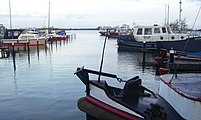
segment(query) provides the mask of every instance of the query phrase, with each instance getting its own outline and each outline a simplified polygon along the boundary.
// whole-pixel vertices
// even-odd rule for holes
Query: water
[[[74,75],[76,68],[84,66],[89,69],[99,70],[101,56],[103,44],[105,38],[103,36],[99,36],[98,31],[69,31],[76,34],[76,38],[67,41],[54,43],[51,45],[47,43],[47,50],[41,47],[38,53],[36,48],[31,48],[30,59],[27,52],[18,52],[16,55],[16,71],[14,71],[12,57],[3,59],[0,59],[0,119],[3,120],[66,120],[70,119],[75,120],[85,120],[86,118],[84,113],[77,108],[77,100],[81,97],[85,95],[85,87],[81,81]],[[115,38],[107,40],[103,69],[102,71],[117,74],[121,78],[126,80],[135,76],[138,75],[142,78],[144,85],[157,93],[159,84],[158,77],[155,76],[155,69],[149,66],[147,66],[143,72],[141,64],[142,60],[142,53],[123,51],[118,50]],[[117,86],[123,86],[114,80],[108,83]],[[152,55],[146,55],[146,61],[152,60]]]

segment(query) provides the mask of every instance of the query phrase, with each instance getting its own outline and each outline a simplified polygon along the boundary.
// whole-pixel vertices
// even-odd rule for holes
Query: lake
[[[83,66],[88,69],[99,70],[103,45],[105,37],[99,35],[98,31],[94,30],[84,31],[67,31],[73,34],[72,38],[66,41],[59,41],[52,44],[47,44],[47,49],[41,46],[38,52],[36,48],[32,46],[29,57],[27,51],[21,51],[17,52],[15,61],[16,67],[16,71],[14,69],[12,56],[8,58],[0,59],[0,119],[5,120],[81,120],[86,120],[86,115],[77,108],[77,100],[85,95],[85,86],[74,74],[77,67],[81,67]],[[121,79],[127,80],[137,75],[139,75],[143,81],[142,84],[155,92],[158,92],[159,82],[159,77],[155,75],[155,68],[151,66],[146,66],[144,70],[141,65],[142,61],[142,53],[140,52],[119,50],[116,44],[116,39],[108,39],[106,45],[103,67],[102,71],[118,75]],[[115,81],[109,81],[109,84],[122,87],[122,83]],[[146,61],[153,61],[153,57],[152,54],[146,54]]]

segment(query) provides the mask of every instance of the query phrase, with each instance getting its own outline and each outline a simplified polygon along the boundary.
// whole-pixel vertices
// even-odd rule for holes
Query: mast
[[[11,14],[11,7],[10,0],[9,1],[9,10],[10,22],[10,29],[12,29],[12,25]]]
[[[168,7],[167,16],[167,24],[169,27],[169,5],[168,3]]]
[[[167,22],[166,18],[167,14],[166,16],[167,12],[166,14],[167,10],[166,12],[167,8],[167,4],[165,4],[165,25],[167,25],[167,24],[166,20]]]
[[[169,25],[169,4],[165,4],[165,25]]]
[[[50,2],[49,0],[49,4],[48,15],[48,33],[49,35],[50,27]]]
[[[182,29],[181,20],[181,11],[182,13],[181,4],[182,4],[181,0],[180,0],[179,5],[180,3],[179,8],[179,31],[180,33]]]

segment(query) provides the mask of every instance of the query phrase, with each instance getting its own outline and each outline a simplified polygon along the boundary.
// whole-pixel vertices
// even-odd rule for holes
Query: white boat
[[[201,87],[200,89],[201,83],[201,74],[199,73],[184,73],[182,74],[170,74],[162,75],[161,77],[159,95],[161,96],[177,111],[180,115],[181,116],[187,120],[200,120],[201,110]]]
[[[133,33],[135,40],[141,42],[145,41],[148,42],[165,41],[169,41],[180,40],[188,38],[188,34],[184,34],[174,33],[172,32],[169,26],[164,25],[162,26],[158,25],[155,25],[151,26],[135,26],[133,29]]]
[[[120,34],[121,35],[127,35],[132,33],[132,27],[130,25],[124,24],[120,26],[117,26],[113,28],[108,31],[108,35],[106,35],[110,38],[118,38]]]
[[[179,114],[180,113],[173,108],[175,107],[170,105],[162,96],[158,94],[154,94],[152,91],[141,85],[141,79],[137,76],[132,78],[127,81],[122,80],[113,74],[100,72],[82,68],[77,68],[77,70],[75,73],[86,86],[86,96],[78,100],[78,105],[79,109],[90,115],[100,119],[115,119],[138,120],[144,119],[149,120],[184,120],[186,117]],[[110,81],[112,77],[113,78],[120,82],[126,82],[123,89],[117,87],[111,86],[107,84],[107,76]],[[96,75],[102,75],[105,80],[91,80],[90,77]],[[175,98],[170,98],[173,100]],[[179,102],[177,100],[178,104],[179,106]],[[185,108],[186,110],[189,108]]]
[[[29,46],[44,46],[46,44],[47,38],[45,37],[41,37],[37,31],[24,30],[20,29],[7,29],[5,33],[4,39],[0,40],[2,41],[4,46],[9,46],[7,45],[12,44],[16,46],[26,46],[24,45],[29,44]]]
[[[113,28],[110,26],[101,26],[99,29],[99,33],[104,36],[107,35],[107,30],[109,30]]]
[[[157,48],[156,43],[158,41],[170,41],[187,40],[185,39],[189,38],[188,34],[184,34],[174,33],[172,32],[169,26],[166,26],[155,25],[151,26],[134,26],[133,28],[132,35],[131,33],[126,35],[120,35],[118,38],[117,42],[120,48],[122,46],[137,48],[143,48],[143,43],[146,43],[146,48],[149,49],[155,49]]]

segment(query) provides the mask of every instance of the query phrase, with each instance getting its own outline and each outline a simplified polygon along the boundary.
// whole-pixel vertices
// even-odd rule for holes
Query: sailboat
[[[50,29],[50,0],[49,2],[48,17],[48,26],[47,30],[48,28],[47,32],[48,30],[47,35],[49,39],[49,41],[64,40],[66,40],[68,37],[65,31],[66,30],[54,30]]]

